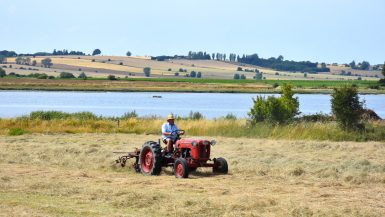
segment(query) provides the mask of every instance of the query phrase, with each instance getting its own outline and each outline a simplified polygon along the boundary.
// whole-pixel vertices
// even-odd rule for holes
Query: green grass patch
[[[26,133],[28,133],[24,130],[19,128],[13,128],[9,129],[8,135],[11,136],[17,136],[22,135]]]

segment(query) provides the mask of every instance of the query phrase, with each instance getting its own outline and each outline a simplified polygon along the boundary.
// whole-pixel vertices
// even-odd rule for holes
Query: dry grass
[[[213,148],[213,157],[223,156],[228,160],[230,167],[230,175],[214,175],[207,169],[200,169],[188,179],[182,180],[175,179],[170,169],[165,169],[159,177],[147,177],[134,173],[130,168],[113,167],[113,160],[117,157],[111,153],[116,150],[130,150],[148,140],[156,140],[157,136],[122,134],[55,134],[51,135],[36,134],[14,137],[0,136],[0,216],[385,216],[385,208],[383,204],[385,192],[385,143],[326,142],[281,141],[238,138],[238,139],[217,137],[218,145]]]
[[[246,119],[232,120],[221,119],[213,120],[201,119],[203,120],[178,120],[178,126],[183,129],[191,136],[215,136],[238,137],[279,139],[298,140],[310,140],[349,141],[385,141],[385,121],[369,122],[366,126],[366,131],[360,132],[340,130],[336,122],[296,122],[286,125],[272,125],[261,123],[254,127],[249,126]],[[118,120],[110,119],[81,119],[74,117],[70,117],[67,119],[55,119],[49,120],[35,119],[31,119],[27,117],[12,119],[0,119],[0,135],[7,135],[33,133],[125,133],[148,134],[160,134],[160,127],[164,121],[163,119],[143,118],[134,118]]]

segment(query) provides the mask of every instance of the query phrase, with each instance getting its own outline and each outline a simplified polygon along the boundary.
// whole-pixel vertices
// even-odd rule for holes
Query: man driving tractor
[[[179,129],[175,123],[174,122],[175,118],[174,118],[173,114],[169,114],[167,118],[167,122],[162,125],[162,138],[163,142],[167,145],[166,150],[168,154],[172,154],[173,150],[173,144],[177,141],[175,141],[178,135],[177,133],[174,133],[179,131]],[[183,135],[183,132],[179,134],[179,135]]]

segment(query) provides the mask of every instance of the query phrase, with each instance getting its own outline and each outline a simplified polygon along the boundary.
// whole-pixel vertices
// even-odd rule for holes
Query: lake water
[[[60,92],[30,91],[0,91],[0,117],[5,118],[22,116],[38,110],[55,110],[69,112],[89,111],[101,116],[120,116],[127,112],[135,110],[139,116],[156,115],[166,117],[170,112],[182,116],[187,116],[190,111],[198,111],[208,118],[216,118],[231,113],[239,117],[247,117],[247,113],[253,105],[252,98],[258,95],[266,96],[275,94],[239,94],[217,93],[172,93],[130,92],[74,92],[70,91]],[[302,114],[313,114],[319,112],[330,113],[330,95],[324,94],[297,94],[300,102],[300,110]],[[365,100],[367,108],[373,109],[380,116],[385,119],[385,95],[360,95],[361,99]],[[154,98],[154,96],[161,96],[161,98]]]

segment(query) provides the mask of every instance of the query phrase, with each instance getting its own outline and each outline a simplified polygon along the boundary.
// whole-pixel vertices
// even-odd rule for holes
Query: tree
[[[52,62],[53,61],[49,58],[44,58],[46,59],[41,60],[41,63],[44,67],[49,68],[53,65]]]
[[[326,68],[326,64],[325,63],[321,63],[321,68]]]
[[[100,55],[101,54],[101,50],[99,49],[95,49],[92,54],[94,56],[96,55]]]
[[[84,80],[88,79],[87,78],[86,74],[83,72],[81,72],[78,77],[79,78],[80,78]]]
[[[114,76],[116,75],[108,75],[107,78],[109,80],[116,80],[118,79]]]
[[[2,64],[6,62],[6,57],[1,55],[0,56],[0,64]]]
[[[32,66],[36,66],[37,65],[37,61],[35,60],[32,61]]]
[[[384,64],[382,68],[382,74],[385,78],[385,61]]]
[[[358,94],[357,88],[353,86],[344,86],[340,88],[335,88],[332,94],[331,105],[332,103],[332,112],[336,119],[339,125],[345,130],[355,130],[359,129],[360,125],[360,119],[363,108],[363,102],[360,102]]]
[[[250,118],[250,122],[253,127],[259,122],[266,122],[274,124],[281,124],[286,123],[292,120],[295,116],[299,114],[299,102],[297,97],[295,97],[290,85],[283,85],[282,89],[282,93],[281,97],[277,98],[273,96],[269,96],[266,100],[263,96],[257,96],[257,98],[253,100],[254,104],[249,113],[248,114]]]
[[[133,54],[129,51],[127,51],[126,56],[131,56]]]
[[[151,73],[151,68],[149,67],[145,67],[143,70],[144,74],[146,77],[150,77]]]
[[[202,73],[201,72],[197,72],[196,78],[197,77],[198,78],[202,78]]]
[[[237,67],[237,71],[243,71],[242,67]]]
[[[240,79],[244,80],[245,78],[246,80],[246,77],[243,73],[240,77]]]
[[[354,60],[348,65],[353,69],[357,68],[356,67],[356,64]]]
[[[190,77],[191,77],[195,78],[197,74],[196,73],[195,71],[191,71],[190,73]]]
[[[59,78],[66,79],[68,79],[75,78],[75,77],[72,73],[66,72],[61,72],[59,76]]]
[[[4,69],[2,68],[0,68],[0,78],[7,76],[6,75],[6,73]]]
[[[261,72],[262,73],[258,72],[257,72],[254,77],[255,80],[262,80],[263,78],[263,73]]]
[[[370,66],[370,63],[366,61],[363,61],[360,66],[360,69],[365,70],[369,70]]]

